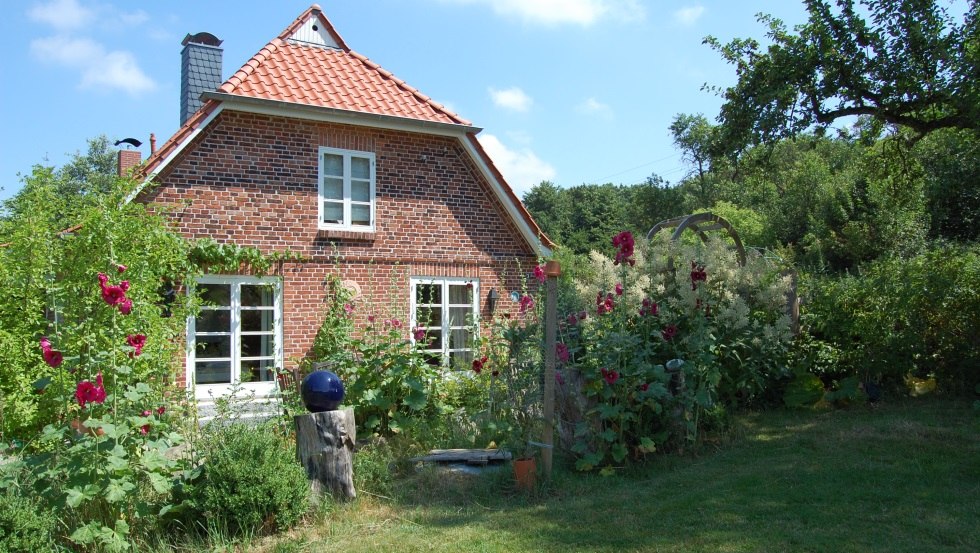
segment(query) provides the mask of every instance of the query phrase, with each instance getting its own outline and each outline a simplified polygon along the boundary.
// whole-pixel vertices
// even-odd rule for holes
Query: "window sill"
[[[376,231],[357,231],[338,229],[322,229],[318,229],[317,237],[320,239],[339,239],[372,242],[376,239]]]

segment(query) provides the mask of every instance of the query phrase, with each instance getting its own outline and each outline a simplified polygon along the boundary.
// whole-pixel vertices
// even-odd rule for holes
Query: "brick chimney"
[[[130,171],[141,162],[141,152],[138,150],[127,150],[118,150],[118,161],[117,168],[118,176],[123,177],[128,176]]]
[[[181,55],[180,123],[181,125],[202,106],[202,102],[200,98],[202,93],[208,91],[215,91],[222,83],[222,57],[223,51],[220,47],[222,41],[210,33],[202,32],[193,35],[187,34],[182,42],[183,48]]]

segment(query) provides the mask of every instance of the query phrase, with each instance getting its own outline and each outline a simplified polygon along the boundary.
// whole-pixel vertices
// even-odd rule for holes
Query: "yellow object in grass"
[[[905,378],[911,396],[917,397],[933,393],[936,389],[936,381],[934,377],[925,379],[909,376]]]

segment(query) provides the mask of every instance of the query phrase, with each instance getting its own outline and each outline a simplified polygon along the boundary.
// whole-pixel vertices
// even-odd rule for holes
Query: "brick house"
[[[406,332],[417,324],[429,330],[431,355],[446,364],[468,360],[474,321],[486,320],[492,313],[488,295],[500,297],[495,313],[516,311],[512,296],[539,257],[549,255],[552,246],[476,140],[477,128],[348,47],[316,4],[312,6],[221,84],[221,41],[206,32],[184,38],[180,129],[149,157],[139,172],[145,183],[135,200],[169,208],[174,223],[184,236],[300,254],[302,260],[283,263],[272,275],[226,274],[204,276],[194,285],[211,300],[196,319],[188,321],[185,383],[193,386],[199,401],[226,393],[236,383],[262,397],[275,393],[274,367],[292,368],[308,356],[328,299],[325,278],[335,273],[356,295],[354,318],[360,327],[368,317],[398,318]]]

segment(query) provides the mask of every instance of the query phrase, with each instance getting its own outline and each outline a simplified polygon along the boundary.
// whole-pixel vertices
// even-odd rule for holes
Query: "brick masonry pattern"
[[[490,315],[485,299],[490,288],[496,288],[501,296],[496,313],[516,313],[517,306],[506,297],[513,290],[521,290],[524,279],[537,259],[534,251],[514,225],[484,179],[456,138],[315,122],[230,111],[223,112],[157,178],[154,185],[139,200],[166,210],[180,232],[190,238],[210,237],[218,241],[256,247],[265,252],[290,250],[303,256],[303,261],[283,263],[276,271],[284,280],[284,346],[287,369],[309,354],[327,299],[324,283],[328,273],[356,282],[362,294],[357,303],[357,322],[364,325],[367,316],[408,318],[410,276],[479,278],[483,318]],[[371,234],[317,230],[317,156],[320,145],[376,153],[376,231]]]

